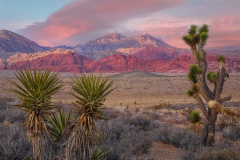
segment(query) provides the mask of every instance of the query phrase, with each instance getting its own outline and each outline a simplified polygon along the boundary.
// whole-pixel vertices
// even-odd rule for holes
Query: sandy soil
[[[108,77],[114,81],[115,90],[108,96],[105,104],[110,107],[149,107],[163,103],[169,103],[175,105],[188,104],[195,103],[194,99],[186,95],[186,91],[191,85],[187,79],[185,75],[173,75],[155,74],[143,72],[130,72],[132,73],[116,74],[103,74],[103,76]],[[223,96],[229,95],[233,95],[231,102],[240,102],[240,75],[231,75],[229,79],[226,81],[226,85],[224,87]],[[74,74],[68,73],[61,73],[62,77],[63,77],[62,81],[65,85],[61,92],[57,93],[57,95],[53,97],[53,100],[64,103],[70,103],[75,99],[68,94],[71,90],[70,84]],[[16,80],[12,71],[0,71],[0,97],[14,97],[16,96],[8,91],[12,87],[10,81],[11,80]]]

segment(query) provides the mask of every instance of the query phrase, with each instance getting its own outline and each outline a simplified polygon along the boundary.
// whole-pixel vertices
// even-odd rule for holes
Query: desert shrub
[[[122,113],[118,110],[114,109],[106,109],[102,110],[103,117],[104,116],[110,119],[114,119],[120,116],[121,116]]]
[[[25,114],[21,109],[11,106],[10,106],[6,104],[4,107],[0,106],[1,110],[0,108],[0,122],[6,121],[13,122],[22,122],[24,118]]]
[[[14,121],[14,122],[18,121],[16,122],[21,122],[23,121],[26,114],[26,113],[21,110],[21,109],[14,107],[11,106],[11,107],[6,108],[5,112],[6,116],[5,119],[9,121]]]
[[[156,110],[168,108],[172,108],[172,104],[164,102],[160,103],[156,105],[153,106],[152,109]]]
[[[191,132],[184,129],[174,129],[165,124],[159,124],[159,127],[154,129],[152,132],[152,136],[156,139],[154,140],[159,140],[165,143],[174,145],[175,146],[181,148],[191,148],[191,147],[195,149],[201,146],[201,137]]]
[[[154,112],[150,112],[150,115],[151,119],[156,120],[160,117],[158,113]]]
[[[106,156],[107,159],[115,160],[122,159],[132,159],[134,155],[144,154],[147,153],[153,141],[161,141],[165,143],[174,145],[180,148],[192,148],[196,149],[201,147],[201,137],[187,130],[181,129],[175,129],[166,124],[160,122],[156,120],[151,120],[151,117],[146,116],[140,113],[134,116],[130,113],[127,113],[131,111],[126,111],[126,113],[119,114],[119,117],[114,119],[108,120],[103,120],[97,123],[99,133],[98,138],[98,143],[96,145],[109,153]]]
[[[136,116],[138,117],[134,117],[131,121],[130,124],[136,126],[134,127],[138,127],[142,130],[149,130],[149,126],[151,123],[152,122],[148,119],[142,116]]]
[[[220,119],[217,124],[217,125],[219,128],[221,130],[230,125],[229,124],[225,119]]]
[[[99,133],[97,147],[102,148],[106,151],[108,151],[106,158],[110,160],[127,159],[131,158],[134,155],[142,154],[147,153],[149,148],[151,147],[151,143],[153,140],[150,135],[150,132],[142,129],[147,126],[145,125],[147,124],[150,126],[149,129],[154,128],[155,125],[150,121],[142,117],[128,117],[123,115],[123,116],[118,118],[106,121],[102,120],[97,124]]]
[[[140,113],[143,115],[148,118],[148,119],[152,121],[153,120],[158,120],[160,118],[159,113],[153,110],[148,111],[150,110],[144,110]]]
[[[239,160],[240,158],[240,154],[239,150],[240,148],[230,147],[221,147],[217,146],[219,147],[202,147],[195,151],[191,150],[191,149],[184,152],[182,155],[181,159],[184,160]]]
[[[219,130],[222,133],[223,137],[228,138],[232,140],[240,139],[240,131],[239,114],[240,112],[236,109],[225,108],[224,110],[224,114],[220,117],[217,124],[218,124]]]
[[[0,98],[0,110],[5,109],[10,106],[9,103],[10,102],[14,101],[15,100],[11,98],[1,97]]]
[[[232,126],[228,126],[228,127],[223,128],[222,133],[223,136],[232,140],[240,139],[240,130],[237,128]]]
[[[20,123],[12,123],[14,124],[10,124],[7,126],[0,126],[0,159],[3,160],[18,160],[27,159],[27,158],[32,156],[32,147],[28,140],[27,139],[26,135],[23,130],[20,126]]]
[[[1,123],[5,120],[6,116],[5,112],[2,110],[0,110],[0,123]]]
[[[192,123],[196,123],[200,122],[201,118],[200,114],[198,110],[194,110],[190,112],[189,117],[189,121]]]

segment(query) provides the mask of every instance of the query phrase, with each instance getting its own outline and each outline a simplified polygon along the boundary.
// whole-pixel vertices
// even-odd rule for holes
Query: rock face
[[[188,53],[177,56],[173,52],[172,56],[170,55],[161,54],[157,52],[155,59],[149,58],[143,58],[137,54],[128,55],[116,54],[106,57],[102,58],[97,61],[75,53],[70,50],[63,50],[59,49],[49,52],[45,52],[44,51],[45,55],[38,53],[38,55],[28,54],[20,54],[9,57],[6,61],[1,60],[0,65],[1,69],[19,69],[28,68],[32,69],[36,68],[41,69],[51,68],[52,71],[67,72],[73,72],[77,73],[82,72],[127,72],[137,70],[152,72],[179,73],[187,73],[189,69],[190,64],[194,63],[192,56]],[[226,59],[226,69],[231,73],[236,73],[240,72],[240,57],[230,57]],[[217,55],[207,55],[208,67],[211,70],[217,70],[218,62],[216,61]]]
[[[134,55],[139,58],[145,60],[152,60],[157,59],[170,60],[177,57],[180,54],[174,50],[169,48],[159,47],[146,47],[140,51],[133,54],[131,55]]]
[[[73,72],[77,73],[82,72],[92,72],[92,68],[91,64],[94,64],[94,61],[83,56],[75,54],[76,53],[68,52],[70,53],[60,54],[62,53],[56,54],[51,54],[41,57],[36,58],[31,60],[32,61],[26,60],[28,61],[20,61],[10,64],[9,64],[7,68],[10,70],[21,69],[27,68],[32,69],[36,68],[39,69],[45,69],[49,68],[53,71],[64,72]]]
[[[10,31],[6,30],[0,30],[0,50],[7,52],[33,52],[42,51],[49,48],[39,46],[36,42],[28,40],[28,39],[22,36]]]

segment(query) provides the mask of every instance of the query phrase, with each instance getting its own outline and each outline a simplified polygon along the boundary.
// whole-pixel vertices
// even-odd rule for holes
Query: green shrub
[[[189,117],[189,121],[192,123],[196,123],[200,122],[201,118],[200,114],[198,110],[194,110],[190,112]]]

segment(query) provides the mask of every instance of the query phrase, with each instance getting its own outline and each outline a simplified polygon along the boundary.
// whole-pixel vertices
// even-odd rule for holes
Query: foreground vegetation
[[[191,128],[191,122],[187,123],[186,127],[182,128],[175,127],[166,121],[169,117],[176,117],[176,122],[178,118],[175,116],[180,113],[173,114],[175,109],[168,107],[168,109],[141,109],[131,110],[123,107],[119,109],[107,108],[103,110],[103,115],[109,118],[96,123],[98,131],[95,138],[96,142],[93,146],[94,150],[98,149],[105,153],[105,159],[109,160],[128,159],[145,159],[149,157],[149,150],[153,147],[153,143],[163,142],[174,146],[180,150],[179,159],[184,159],[188,160],[193,159],[197,160],[210,159],[240,159],[239,146],[235,142],[240,140],[239,119],[237,119],[239,113],[232,109],[228,109],[228,111],[217,123],[218,132],[222,135],[221,143],[217,143],[214,147],[203,147],[201,144],[201,135],[196,130]],[[21,159],[26,159],[33,156],[32,153],[32,147],[25,133],[25,129],[20,126],[23,121],[26,113],[6,103],[12,99],[1,99],[0,116],[0,159],[6,160]],[[186,123],[189,116],[187,111],[182,114],[182,116]],[[69,110],[74,106],[69,106],[64,110]],[[164,117],[160,114],[164,112]],[[194,127],[197,124],[193,124]],[[64,142],[58,142],[62,144]]]

